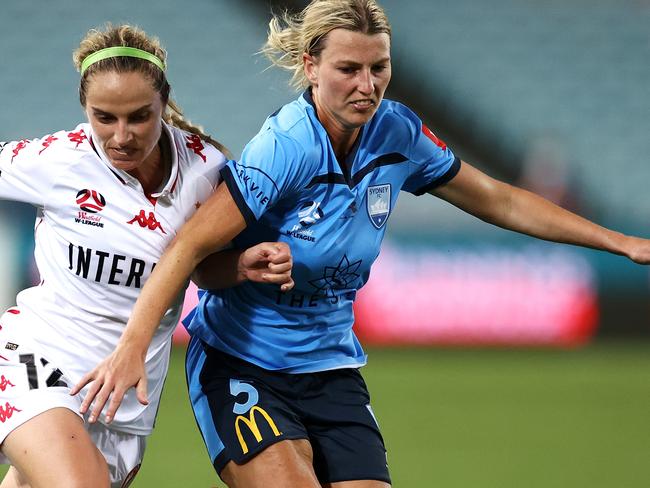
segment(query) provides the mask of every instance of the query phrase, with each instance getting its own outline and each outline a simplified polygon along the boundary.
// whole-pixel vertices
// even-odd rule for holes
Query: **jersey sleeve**
[[[56,177],[58,165],[52,163],[56,158],[58,153],[55,147],[50,147],[59,139],[66,136],[65,131],[37,139],[30,140],[26,139],[4,143],[0,141],[0,199],[12,200],[31,204],[39,207],[43,207]]]
[[[301,183],[306,183],[305,153],[294,139],[271,130],[265,130],[248,143],[244,149],[240,161],[228,161],[221,173],[223,179],[244,217],[249,224],[260,219],[265,212],[276,204],[280,199],[284,198],[300,188]]]
[[[409,128],[411,140],[409,159],[410,159],[410,168],[409,175],[402,189],[416,195],[421,195],[451,180],[458,172],[460,168],[460,159],[455,156],[449,147],[432,132],[414,113],[402,106],[403,110],[402,114]]]

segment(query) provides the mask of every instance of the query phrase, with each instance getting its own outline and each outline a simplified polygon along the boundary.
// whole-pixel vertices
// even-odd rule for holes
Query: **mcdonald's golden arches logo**
[[[247,444],[242,436],[240,424],[241,422],[245,423],[248,428],[252,433],[259,444],[262,440],[262,435],[257,423],[255,413],[259,412],[267,422],[276,437],[280,436],[281,434],[271,416],[262,408],[256,405],[249,410],[248,417],[242,415],[238,415],[235,420],[235,430],[243,452],[243,454],[247,454],[249,450]]]

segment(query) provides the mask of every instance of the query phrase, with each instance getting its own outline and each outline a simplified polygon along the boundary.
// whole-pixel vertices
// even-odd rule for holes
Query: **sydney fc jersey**
[[[203,296],[188,330],[216,348],[268,369],[300,373],[364,365],[367,358],[352,330],[354,319],[352,306],[357,292],[368,280],[372,263],[378,255],[389,217],[401,190],[421,194],[454,178],[461,162],[407,107],[385,99],[373,117],[363,128],[349,157],[344,161],[337,160],[325,130],[319,121],[309,91],[267,119],[260,132],[246,147],[239,162],[229,161],[221,174],[249,226],[236,238],[235,245],[244,248],[258,242],[280,240],[289,243],[293,256],[295,289],[282,294],[276,286],[249,283],[227,290],[208,292]]]
[[[0,147],[0,198],[30,203],[37,208],[35,231],[35,257],[41,280],[39,285],[21,292],[17,298],[18,311],[23,323],[21,340],[59,368],[75,383],[114,350],[141,289],[156,263],[181,226],[212,193],[219,180],[219,170],[225,163],[225,158],[217,149],[203,142],[196,136],[164,124],[164,130],[172,145],[172,163],[169,178],[157,194],[146,195],[137,179],[111,165],[99,144],[94,143],[90,125],[82,124],[72,131],[61,131],[40,139],[9,142]],[[182,296],[168,310],[154,336],[146,358],[150,405],[145,407],[136,400],[134,388],[129,390],[112,424],[114,428],[145,435],[152,429],[169,359],[170,338],[181,312]]]

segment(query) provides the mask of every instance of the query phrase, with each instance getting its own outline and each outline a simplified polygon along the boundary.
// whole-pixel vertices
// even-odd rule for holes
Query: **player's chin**
[[[373,117],[376,112],[376,108],[372,107],[374,108],[362,111],[353,111],[348,118],[348,122],[351,127],[358,128],[366,124]]]
[[[112,165],[116,168],[127,172],[135,169],[140,166],[142,160],[138,159],[120,159],[112,158],[111,161]]]

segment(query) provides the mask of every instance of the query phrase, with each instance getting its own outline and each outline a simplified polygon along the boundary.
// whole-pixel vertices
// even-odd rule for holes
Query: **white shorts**
[[[7,338],[6,334],[0,334],[0,443],[4,441],[8,434],[19,426],[45,411],[59,407],[67,408],[83,418],[79,413],[81,402],[79,395],[73,396],[69,395],[72,384],[57,367],[36,353]],[[143,458],[147,437],[114,430],[100,423],[90,424],[86,422],[85,426],[93,441],[104,456],[108,464],[112,488],[126,488],[136,475]],[[9,464],[9,460],[0,452],[0,464]]]

